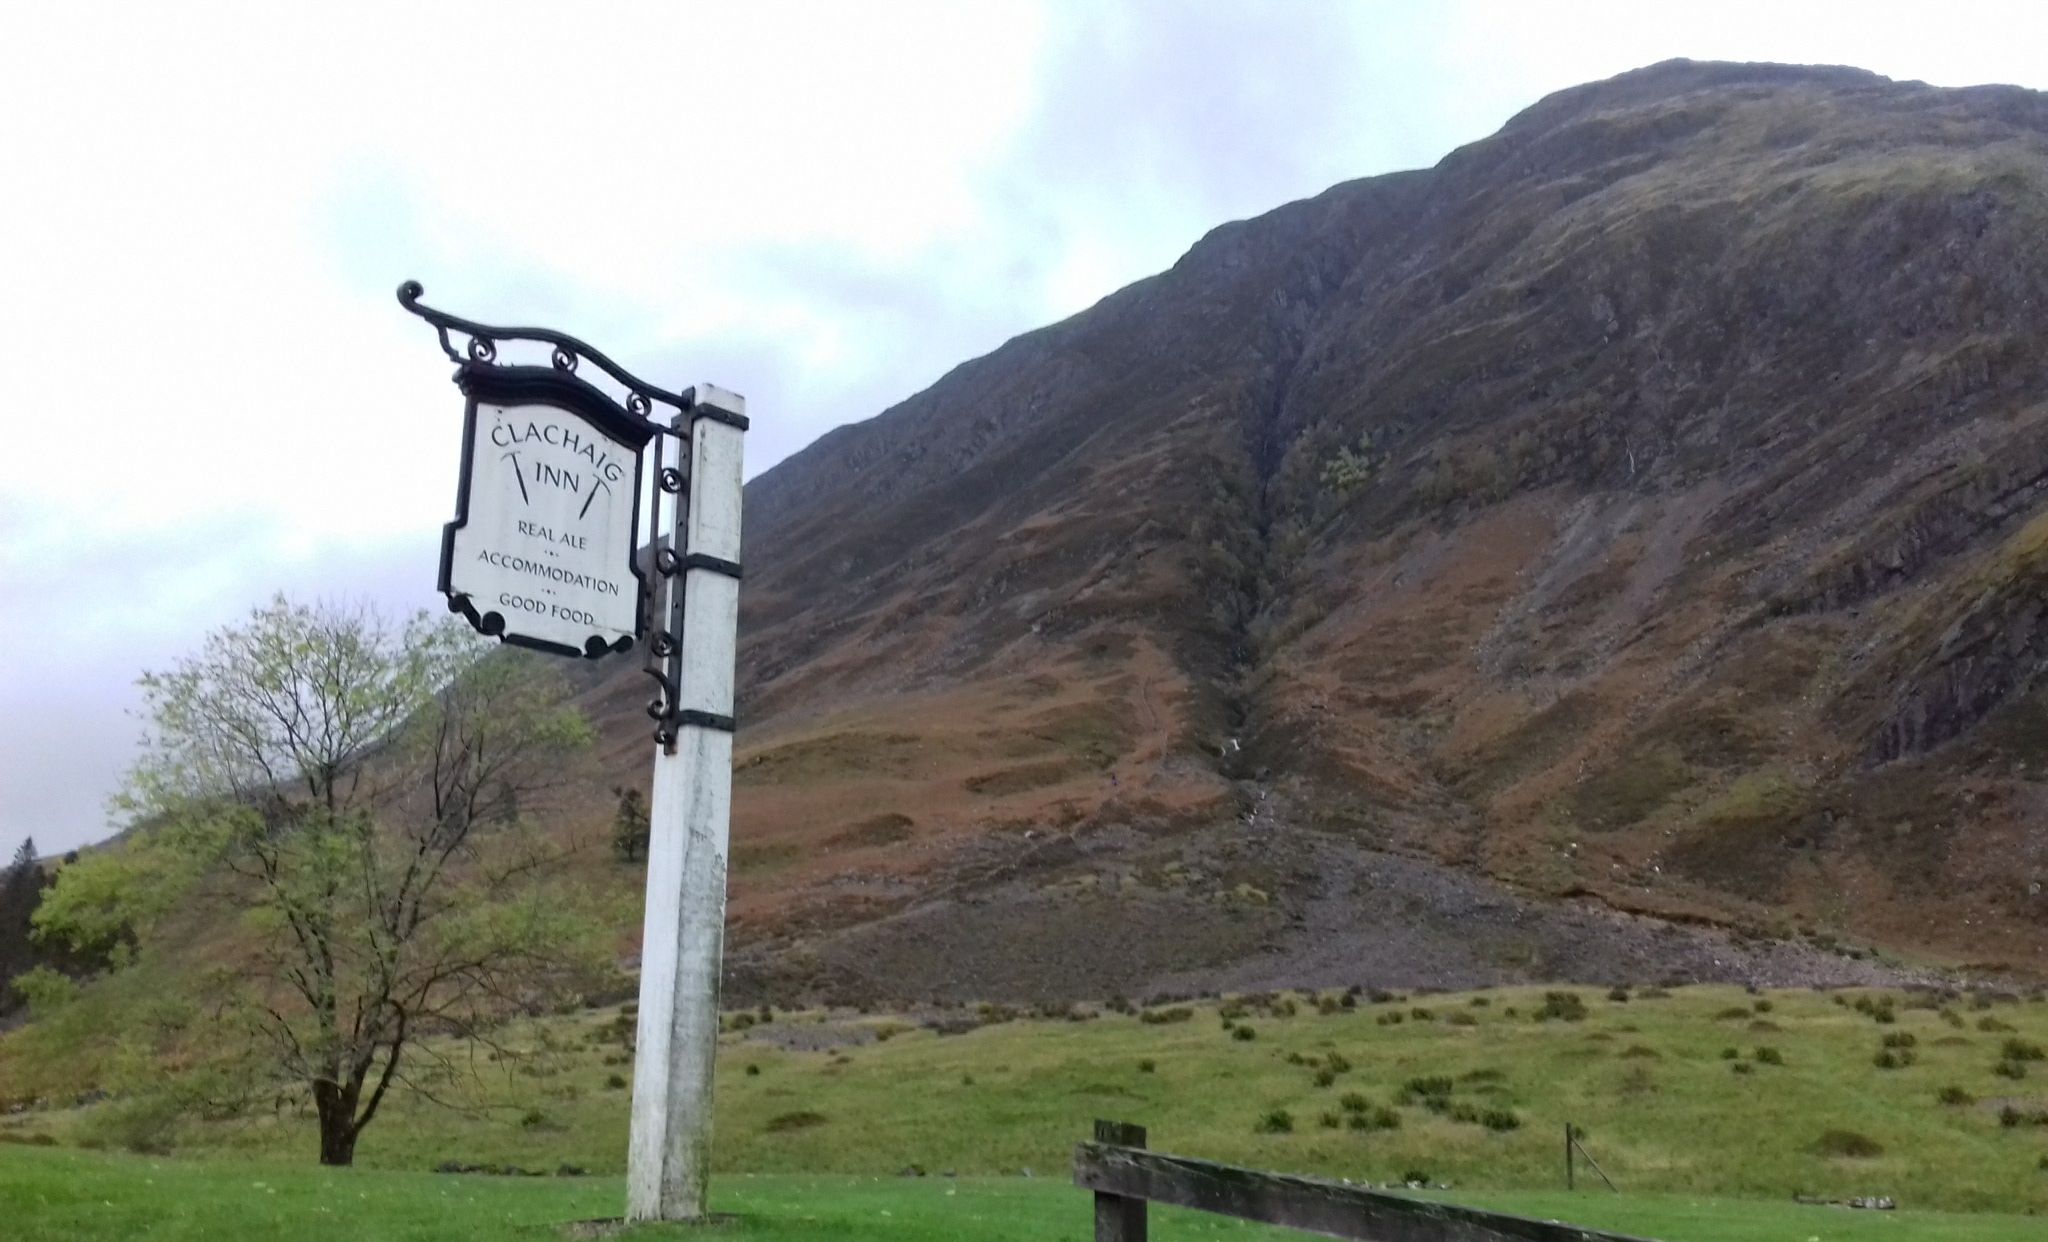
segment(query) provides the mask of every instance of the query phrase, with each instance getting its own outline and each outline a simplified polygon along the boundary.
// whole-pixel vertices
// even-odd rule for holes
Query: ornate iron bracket
[[[434,326],[444,355],[456,363],[495,364],[498,345],[508,341],[528,341],[551,346],[551,365],[558,371],[574,374],[585,359],[627,390],[627,411],[645,420],[650,416],[652,403],[659,402],[687,414],[695,405],[694,392],[674,393],[643,381],[588,344],[572,336],[549,329],[526,327],[499,327],[476,322],[428,307],[419,301],[425,291],[418,281],[405,281],[397,290],[397,299],[404,308]],[[450,338],[451,331],[468,336],[463,350],[458,352]]]

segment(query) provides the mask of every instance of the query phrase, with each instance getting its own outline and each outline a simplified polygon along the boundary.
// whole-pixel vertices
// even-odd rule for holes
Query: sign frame
[[[648,581],[635,549],[641,523],[641,481],[645,448],[658,429],[648,420],[634,417],[589,384],[559,369],[539,366],[505,366],[481,362],[465,362],[453,379],[466,398],[455,517],[443,526],[438,583],[450,610],[461,614],[480,632],[514,646],[591,659],[631,650],[645,637]],[[608,641],[594,633],[580,648],[516,632],[504,614],[494,609],[480,609],[472,597],[455,589],[452,582],[456,535],[470,523],[474,455],[479,406],[484,405],[537,405],[566,412],[632,455],[632,509],[626,546],[615,550],[634,582],[634,626],[630,636]]]

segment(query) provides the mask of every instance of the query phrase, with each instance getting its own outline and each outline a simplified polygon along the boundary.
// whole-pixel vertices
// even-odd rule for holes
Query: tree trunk
[[[354,1121],[353,1093],[344,1091],[333,1083],[317,1082],[312,1085],[320,1135],[320,1164],[330,1166],[352,1166],[357,1131]]]

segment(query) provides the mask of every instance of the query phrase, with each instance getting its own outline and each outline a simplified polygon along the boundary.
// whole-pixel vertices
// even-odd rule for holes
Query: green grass
[[[10,1242],[91,1242],[100,1239],[148,1239],[154,1242],[354,1242],[370,1237],[385,1242],[533,1242],[564,1237],[566,1224],[616,1216],[624,1193],[619,1178],[500,1178],[169,1159],[17,1147],[0,1149],[0,1215]],[[783,1175],[728,1175],[714,1182],[713,1209],[737,1218],[712,1231],[643,1227],[618,1236],[633,1240],[706,1236],[760,1242],[882,1242],[1083,1242],[1092,1235],[1090,1198],[1059,1179],[921,1179]],[[1743,1242],[1771,1238],[1852,1242],[2014,1242],[2039,1236],[2039,1220],[2009,1216],[1855,1212],[1798,1206],[1589,1192],[1578,1194],[1456,1196],[1482,1206],[1680,1242]],[[1163,1242],[1228,1237],[1270,1242],[1304,1236],[1194,1212],[1153,1208],[1151,1233]]]
[[[2048,1107],[2048,1065],[2014,1081],[1994,1073],[2007,1032],[1977,1029],[1989,1015],[2033,1043],[2048,1041],[2048,1004],[2002,1004],[1980,1013],[1959,1002],[1960,1030],[1931,1009],[1898,1005],[1891,1025],[1813,992],[1777,992],[1760,999],[1730,988],[1683,989],[1664,999],[1609,1000],[1601,989],[1579,988],[1586,1018],[1537,1022],[1542,989],[1428,997],[1325,1014],[1297,997],[1292,1017],[1253,1008],[1243,1020],[1258,1037],[1239,1042],[1223,1029],[1215,1004],[1194,1004],[1190,1021],[1148,1025],[1131,1015],[1005,1022],[945,1037],[892,1018],[831,1014],[827,1026],[894,1026],[893,1038],[836,1051],[791,1051],[757,1042],[758,1030],[728,1033],[722,1042],[715,1159],[722,1172],[892,1176],[912,1163],[934,1175],[1064,1177],[1074,1144],[1098,1116],[1144,1123],[1158,1149],[1260,1168],[1386,1182],[1417,1170],[1470,1196],[1542,1194],[1557,1187],[1561,1127],[1573,1121],[1606,1171],[1629,1193],[1788,1202],[1793,1195],[1893,1195],[1910,1208],[2048,1212],[2048,1128],[2000,1125],[1999,1100]],[[624,1167],[627,1092],[605,1083],[631,1071],[615,1038],[616,1009],[551,1018],[512,1032],[535,1055],[515,1065],[479,1059],[475,1076],[449,1085],[469,1112],[396,1098],[363,1137],[358,1160],[369,1168],[425,1171],[444,1161],[504,1164],[551,1172],[564,1162],[606,1175]],[[185,1121],[163,1137],[172,1154],[294,1165],[312,1160],[311,1123],[265,1110],[237,1121]],[[118,1104],[0,1117],[0,1133],[121,1144]],[[1349,1129],[1341,1101],[1350,1092],[1399,1116],[1398,1128]],[[1915,1034],[1915,1063],[1887,1071],[1872,1064],[1886,1034]],[[1830,1130],[1868,1137],[1882,1152],[1870,1157],[1829,1156],[1819,1145]],[[1408,1080],[1443,1076],[1455,1084],[1440,1107],[1402,1090]],[[1291,1133],[1260,1133],[1259,1119],[1278,1108],[1292,1115]],[[1511,1110],[1520,1128],[1500,1133],[1468,1119]],[[1379,1015],[1421,1007],[1434,1017],[1380,1026]],[[1948,1085],[1975,1097],[1970,1106],[1939,1103]],[[1349,1065],[1316,1085],[1332,1051]],[[801,1027],[827,1015],[776,1016]],[[1784,1064],[1757,1057],[1767,1046]]]

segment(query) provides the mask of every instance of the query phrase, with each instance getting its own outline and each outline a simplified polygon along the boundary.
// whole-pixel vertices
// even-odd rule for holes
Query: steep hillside
[[[733,885],[739,979],[810,991],[1083,993],[1220,979],[1321,982],[1444,981],[1653,973],[1671,933],[1585,904],[1786,938],[1867,940],[1940,960],[2040,969],[2048,943],[2047,737],[2048,433],[2048,98],[2014,88],[1936,89],[1849,70],[1672,62],[1551,97],[1432,169],[1354,182],[1207,235],[1175,267],[965,365],[878,418],[834,432],[750,485]],[[1691,930],[1670,973],[1798,979],[1849,967],[1805,948],[1750,949]],[[642,679],[625,667],[589,690],[625,781],[645,758]]]

